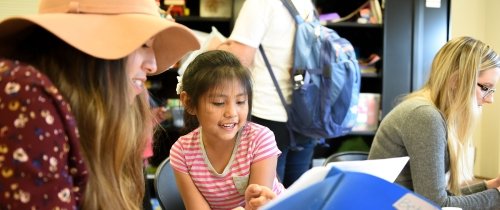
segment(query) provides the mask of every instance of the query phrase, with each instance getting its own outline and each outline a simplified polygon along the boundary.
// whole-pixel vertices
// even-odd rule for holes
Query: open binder
[[[290,186],[290,192],[286,192],[284,196],[280,195],[274,200],[262,207],[261,210],[281,210],[285,209],[290,210],[328,210],[333,209],[337,210],[362,209],[381,209],[412,210],[416,209],[425,210],[439,210],[440,207],[423,197],[399,185],[385,179],[372,174],[349,170],[343,170],[339,167],[333,166],[326,166],[328,170],[325,175],[321,175],[321,170],[315,169],[310,173],[304,174],[306,178],[301,177],[296,181],[305,182],[310,181],[316,177],[317,179],[304,185],[298,182],[299,187]],[[401,171],[402,167],[397,170],[397,175]],[[354,163],[363,161],[351,161]],[[344,164],[348,162],[341,162]]]

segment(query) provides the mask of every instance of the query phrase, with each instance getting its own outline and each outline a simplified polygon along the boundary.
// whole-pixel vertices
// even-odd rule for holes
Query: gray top
[[[377,159],[395,157],[410,156],[409,162],[398,177],[396,183],[408,188],[421,195],[425,196],[439,205],[446,206],[460,207],[464,210],[473,209],[500,209],[500,193],[495,189],[491,189],[487,190],[484,182],[461,191],[469,195],[458,196],[454,196],[447,192],[446,172],[449,170],[449,155],[447,147],[447,135],[446,122],[438,109],[430,103],[424,100],[416,99],[411,99],[401,103],[392,110],[382,121],[375,136],[370,152],[369,159]]]

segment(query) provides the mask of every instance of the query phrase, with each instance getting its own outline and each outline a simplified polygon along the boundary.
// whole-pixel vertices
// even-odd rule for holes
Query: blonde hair
[[[139,95],[131,102],[129,98],[129,81],[125,67],[125,59],[117,60],[104,60],[90,56],[75,49],[44,30],[40,29],[35,29],[17,50],[14,55],[22,61],[28,62],[47,75],[58,88],[69,103],[77,122],[80,138],[80,144],[88,169],[89,176],[87,185],[83,193],[83,200],[78,208],[95,210],[106,209],[121,209],[134,210],[142,209],[142,202],[145,186],[144,181],[142,156],[145,146],[145,140],[152,130],[151,125],[146,123],[152,121],[146,94]]]
[[[477,79],[481,71],[500,67],[500,59],[497,54],[488,46],[480,41],[470,37],[458,37],[447,42],[438,52],[433,61],[429,77],[423,88],[405,97],[405,99],[417,97],[425,98],[431,102],[440,110],[444,117],[447,124],[447,140],[450,162],[450,178],[448,183],[448,187],[451,192],[460,196],[460,185],[465,181],[473,178],[473,166],[470,162],[472,155],[469,148],[472,147],[472,140],[473,130],[479,115],[479,111],[476,97]]]

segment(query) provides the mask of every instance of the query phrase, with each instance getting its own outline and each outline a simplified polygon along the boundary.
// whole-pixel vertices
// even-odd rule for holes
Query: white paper
[[[342,170],[347,171],[360,172],[368,174],[381,178],[390,182],[394,182],[410,158],[407,156],[405,157],[401,157],[384,159],[370,160],[354,161],[332,162],[325,166],[330,168],[333,166]]]
[[[409,160],[409,157],[401,157],[384,159],[370,160],[352,161],[332,162],[324,166],[314,167],[307,171],[294,183],[276,198],[260,208],[263,210],[267,209],[284,200],[297,192],[323,180],[331,169],[331,167],[335,167],[343,171],[359,172],[369,174],[394,183],[395,180]]]
[[[425,2],[425,6],[428,8],[440,8],[441,6],[441,0],[426,0]]]

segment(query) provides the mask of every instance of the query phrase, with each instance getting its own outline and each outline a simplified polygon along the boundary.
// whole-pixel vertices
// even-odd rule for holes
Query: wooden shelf
[[[361,77],[366,78],[379,78],[382,76],[378,73],[361,73]]]
[[[174,18],[176,22],[184,25],[194,30],[210,33],[212,31],[212,27],[215,27],[223,35],[227,37],[229,36],[232,29],[233,19],[229,17],[210,17],[190,16],[176,16]]]
[[[179,22],[201,22],[199,21],[208,22],[228,22],[232,21],[232,18],[228,17],[209,17],[191,16],[177,16],[173,18]]]
[[[364,136],[374,136],[376,131],[353,131],[348,134],[349,135]]]
[[[378,28],[382,29],[383,28],[383,24],[370,24],[372,23],[363,24],[355,22],[339,22],[335,23],[327,22],[326,23],[322,25],[324,25],[328,27],[337,28],[337,27],[341,27],[360,28]]]

